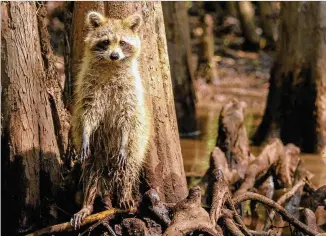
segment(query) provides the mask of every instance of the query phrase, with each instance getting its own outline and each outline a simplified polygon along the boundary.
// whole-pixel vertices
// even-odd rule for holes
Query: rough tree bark
[[[268,94],[267,105],[263,119],[253,139],[257,145],[269,137],[280,137],[284,143],[293,143],[298,146],[305,152],[314,152],[320,147],[325,146],[326,134],[326,68],[325,64],[326,56],[326,42],[325,38],[326,30],[326,3],[322,2],[281,2],[281,17],[277,55],[277,59],[271,72],[269,96]]]
[[[171,75],[173,87],[176,112],[180,136],[194,136],[199,134],[197,123],[195,104],[196,96],[193,81],[193,68],[191,65],[191,59],[190,36],[188,14],[185,2],[162,2],[168,49],[170,65],[171,67]]]
[[[11,233],[25,232],[40,223],[40,215],[49,217],[50,207],[54,201],[62,183],[61,170],[67,142],[69,125],[67,121],[69,117],[62,103],[60,84],[53,63],[52,53],[48,36],[44,22],[46,11],[43,5],[37,5],[33,2],[19,3],[12,2],[1,4],[2,18],[1,43],[2,48],[1,61],[1,82],[2,90],[1,101],[2,105],[1,110],[3,123],[1,136],[2,142],[2,162],[3,166],[2,179],[2,186],[4,193],[5,211],[12,213],[4,218],[4,224],[7,230],[16,231]],[[55,210],[51,209],[54,214]]]
[[[97,11],[104,14],[104,2],[99,1],[97,2],[93,2],[81,3],[75,2],[72,19],[72,23],[71,36],[72,37],[71,44],[71,64],[72,68],[71,74],[73,79],[78,72],[79,66],[81,63],[81,59],[83,55],[83,47],[84,43],[83,39],[86,37],[87,31],[86,27],[84,27],[85,17],[88,11],[92,10]]]
[[[187,187],[179,139],[173,95],[165,32],[161,2],[136,2],[132,3],[120,2],[96,2],[96,9],[106,13],[104,14],[111,18],[124,18],[136,12],[140,14],[143,18],[144,24],[142,28],[142,50],[139,58],[140,72],[146,93],[145,97],[148,101],[149,106],[152,111],[153,124],[148,156],[144,173],[145,184],[141,185],[141,189],[147,190],[149,186],[157,190],[163,202],[177,202],[187,196]],[[86,2],[76,2],[74,8],[73,27],[74,31],[73,36],[73,42],[78,41],[78,45],[74,43],[74,50],[73,60],[75,63],[79,61],[82,55],[83,47],[84,26],[85,12],[89,10],[94,10],[94,6]]]

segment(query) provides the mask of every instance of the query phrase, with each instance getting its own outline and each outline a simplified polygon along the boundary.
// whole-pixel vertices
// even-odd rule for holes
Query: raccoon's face
[[[130,16],[123,20],[109,19],[100,14],[96,12],[91,12],[87,15],[86,22],[89,28],[89,31],[85,41],[87,48],[91,54],[95,59],[102,60],[106,60],[116,62],[130,58],[137,57],[140,51],[140,39],[138,33],[142,22],[142,18],[138,15],[134,15]]]

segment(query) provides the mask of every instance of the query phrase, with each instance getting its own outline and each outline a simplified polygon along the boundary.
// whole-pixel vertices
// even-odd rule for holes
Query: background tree
[[[198,131],[196,113],[195,102],[196,96],[193,82],[194,78],[194,69],[191,62],[191,55],[190,38],[189,23],[186,2],[162,2],[168,49],[170,66],[171,66],[171,75],[173,87],[175,106],[180,136],[189,136],[198,135]]]
[[[241,25],[241,28],[246,41],[245,42],[245,46],[244,46],[246,49],[255,50],[259,49],[259,45],[260,37],[257,33],[256,31],[255,16],[255,11],[253,5],[250,1],[240,1],[242,2],[238,2],[238,9],[239,17]]]
[[[141,186],[142,190],[147,189],[149,186],[157,190],[162,200],[168,202],[176,202],[187,196],[187,187],[182,158],[176,118],[167,48],[162,8],[160,2],[137,2],[133,3],[119,2],[100,2],[90,4],[87,2],[76,2],[74,7],[73,20],[73,42],[79,41],[77,46],[74,42],[74,46],[73,51],[79,53],[73,53],[73,62],[79,62],[82,55],[83,47],[83,42],[81,39],[85,34],[84,22],[86,12],[90,10],[94,10],[94,4],[97,10],[102,13],[111,18],[124,18],[136,12],[142,15],[144,23],[142,30],[142,47],[141,54],[139,59],[140,71],[146,93],[146,98],[150,106],[153,121],[152,134],[147,161],[144,173],[145,177],[145,184]]]
[[[325,145],[326,137],[326,69],[325,63],[326,55],[326,42],[325,38],[326,26],[326,3],[322,2],[282,2],[281,6],[278,48],[277,49],[277,57],[271,73],[269,94],[268,96],[267,105],[263,119],[253,139],[257,145],[268,137],[280,137],[284,143],[293,143],[301,148],[304,152],[315,152],[317,148]]]
[[[200,20],[202,31],[200,38],[199,48],[198,55],[198,63],[196,77],[200,77],[205,78],[207,82],[211,82],[215,81],[219,79],[217,69],[216,61],[214,60],[215,46],[214,34],[213,30],[214,25],[214,21],[213,17],[209,14],[200,14]]]
[[[274,45],[276,40],[277,40],[278,35],[277,28],[277,24],[275,19],[275,15],[277,11],[275,2],[263,1],[259,1],[258,4],[259,13],[261,26],[263,30],[264,35],[269,42],[273,45]]]
[[[40,215],[47,216],[50,211],[55,215],[55,209],[50,209],[55,200],[61,188],[62,180],[61,176],[64,165],[63,159],[67,150],[69,125],[68,120],[69,116],[65,109],[61,100],[61,82],[53,65],[54,61],[44,19],[46,12],[45,7],[34,2],[22,3],[8,2],[10,3],[1,3],[2,19],[1,42],[2,47],[1,62],[1,84],[2,88],[1,103],[1,110],[3,122],[1,137],[2,145],[2,185],[4,196],[4,212],[10,212],[5,219],[3,226],[16,232],[24,232],[38,224]]]

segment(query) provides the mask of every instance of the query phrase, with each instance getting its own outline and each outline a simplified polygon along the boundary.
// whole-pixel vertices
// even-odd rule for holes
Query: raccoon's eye
[[[110,44],[109,40],[104,40],[103,43],[105,45],[109,45]]]
[[[124,41],[120,41],[120,45],[123,46],[127,45],[126,44],[126,42]]]

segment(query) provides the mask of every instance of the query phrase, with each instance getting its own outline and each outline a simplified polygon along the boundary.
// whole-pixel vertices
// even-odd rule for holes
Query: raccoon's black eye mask
[[[109,40],[106,40],[102,41],[96,44],[95,48],[93,49],[96,51],[106,50],[110,44],[110,41]]]

